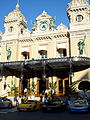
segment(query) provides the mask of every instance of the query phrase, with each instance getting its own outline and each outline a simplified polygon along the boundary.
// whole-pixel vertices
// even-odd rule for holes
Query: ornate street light
[[[46,78],[45,68],[46,62],[45,64],[45,60],[43,60],[43,73],[42,77],[44,81]]]
[[[22,83],[24,75],[23,74],[23,63],[21,63],[21,68],[20,81],[20,93],[18,94],[22,94]]]
[[[73,71],[72,70],[72,58],[69,58],[69,68],[70,66],[69,73],[69,86],[73,85],[72,84]]]
[[[70,67],[69,72],[69,86],[73,85],[72,84],[72,79],[73,73],[72,68],[72,64],[71,51],[71,45],[70,34],[71,33],[67,32],[67,36],[69,41],[69,69]]]

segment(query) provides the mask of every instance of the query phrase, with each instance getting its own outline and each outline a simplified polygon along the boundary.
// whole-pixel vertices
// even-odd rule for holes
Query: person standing
[[[40,94],[40,102],[42,102],[43,98],[43,96],[41,92]]]
[[[18,104],[17,96],[15,94],[14,99],[14,106],[17,106]]]
[[[48,97],[47,93],[45,93],[44,102],[47,103],[48,101]]]

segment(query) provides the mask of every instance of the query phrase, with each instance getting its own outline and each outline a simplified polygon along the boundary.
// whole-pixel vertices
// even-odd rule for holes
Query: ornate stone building
[[[44,10],[41,15],[36,18],[34,24],[33,22],[33,26],[32,31],[29,31],[27,27],[27,22],[23,14],[21,13],[19,4],[17,4],[15,9],[6,16],[5,17],[4,23],[5,31],[4,33],[0,33],[0,58],[1,66],[0,64],[1,71],[1,75],[2,79],[0,81],[0,95],[4,95],[6,93],[10,91],[10,86],[16,85],[15,86],[19,87],[19,93],[21,93],[25,88],[29,88],[32,86],[32,82],[34,81],[35,87],[35,92],[37,95],[46,90],[47,90],[51,89],[50,84],[53,78],[54,90],[55,90],[57,94],[64,94],[67,92],[69,84],[69,78],[68,76],[69,72],[65,71],[65,67],[64,70],[58,71],[57,76],[55,73],[54,75],[53,67],[55,67],[59,65],[59,64],[54,63],[54,65],[50,66],[50,64],[46,66],[43,60],[47,59],[50,60],[54,58],[58,60],[58,58],[64,59],[68,57],[76,56],[85,57],[90,57],[89,49],[90,47],[90,40],[89,42],[90,36],[90,6],[88,0],[72,0],[68,5],[67,14],[70,21],[70,28],[66,27],[65,25],[61,23],[60,25],[56,27],[54,22],[55,22],[54,18],[53,17],[48,15]],[[72,77],[72,81],[81,80],[90,80],[90,70],[88,69],[78,72],[74,72]],[[43,73],[36,72],[38,69],[35,71],[33,61],[36,60],[42,60],[43,62],[43,70],[44,74],[46,75],[47,68],[48,70],[47,74],[50,74],[46,76],[45,76],[45,80],[41,80],[43,79],[42,75]],[[25,63],[29,61],[30,59],[33,65],[33,66],[26,68],[22,67],[22,61],[26,62]],[[21,61],[19,67],[18,66],[12,66],[16,68],[14,68],[8,67],[8,66],[17,63],[14,61]],[[71,68],[72,72],[73,72],[75,68]],[[8,64],[6,67],[5,64]],[[20,80],[23,78],[23,81]],[[78,61],[78,57],[77,60],[75,61]],[[78,64],[80,64],[79,61]],[[60,65],[58,68],[59,69]],[[20,73],[21,70],[21,75]],[[32,74],[31,76],[29,75]]]

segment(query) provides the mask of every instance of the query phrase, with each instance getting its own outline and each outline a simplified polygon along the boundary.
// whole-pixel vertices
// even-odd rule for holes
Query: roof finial
[[[17,0],[16,9],[19,10],[20,8],[20,0]]]

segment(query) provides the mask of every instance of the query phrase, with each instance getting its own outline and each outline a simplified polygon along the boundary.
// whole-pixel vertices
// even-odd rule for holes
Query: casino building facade
[[[67,15],[70,22],[70,28],[69,28],[63,24],[62,23],[58,26],[55,25],[55,19],[44,11],[36,18],[34,23],[32,23],[32,31],[28,30],[27,26],[27,22],[23,14],[21,13],[19,4],[17,4],[15,9],[6,16],[5,15],[4,25],[5,31],[4,33],[0,33],[0,95],[3,96],[10,92],[11,87],[18,87],[18,90],[19,94],[23,94],[25,89],[33,88],[36,95],[39,95],[41,92],[52,90],[58,95],[67,94],[69,87],[70,84],[75,81],[90,80],[90,59],[89,61],[90,55],[90,6],[88,0],[72,0],[68,5],[67,11]]]

